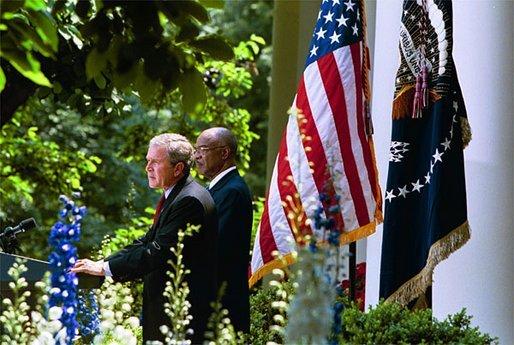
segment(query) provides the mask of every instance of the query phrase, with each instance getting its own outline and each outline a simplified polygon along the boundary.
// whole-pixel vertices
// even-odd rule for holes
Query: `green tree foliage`
[[[2,13],[0,19],[0,31],[5,32],[2,36],[2,42],[0,48],[0,56],[5,59],[21,74],[36,84],[49,87],[51,86],[50,82],[41,70],[40,63],[36,56],[41,55],[47,58],[54,58],[58,48],[58,40],[55,22],[48,10],[44,0],[33,0],[29,1],[0,1],[0,7]],[[0,67],[0,92],[4,89],[6,81],[5,74]]]
[[[107,110],[117,106],[110,101],[114,90],[138,94],[146,104],[158,103],[169,93],[179,89],[183,106],[188,112],[201,111],[206,97],[206,89],[198,66],[206,58],[221,60],[231,60],[234,55],[232,49],[219,34],[206,34],[200,27],[209,21],[209,15],[205,6],[220,6],[220,2],[187,0],[177,1],[63,1],[26,0],[22,1],[1,1],[2,11],[0,29],[2,34],[0,86],[5,87],[2,97],[2,125],[12,116],[15,110],[35,92],[37,84],[46,86],[46,90],[40,90],[40,98],[51,92],[59,95],[60,100],[84,112]],[[19,73],[32,82],[28,84],[20,80]],[[84,97],[76,97],[77,89],[83,93]]]
[[[0,218],[3,223],[7,222],[12,224],[24,218],[24,214],[29,213],[39,220],[50,215],[45,210],[52,210],[52,217],[58,208],[57,199],[58,194],[70,194],[74,191],[82,191],[83,177],[95,173],[101,161],[99,157],[80,151],[68,150],[58,141],[45,139],[38,127],[34,126],[27,129],[21,126],[16,117],[13,121],[1,129],[0,144],[2,148],[0,152],[0,202],[2,206],[0,210]]]
[[[245,175],[245,179],[249,185],[255,196],[264,196],[266,184],[265,178],[266,174],[267,127],[269,112],[269,95],[271,68],[273,13],[273,0],[246,0],[244,1],[227,1],[223,10],[216,9],[212,11],[212,24],[210,30],[216,33],[222,33],[235,46],[241,41],[246,40],[253,35],[260,37],[266,43],[260,49],[253,60],[236,58],[236,64],[246,67],[253,76],[253,86],[252,91],[237,99],[238,106],[248,110],[252,115],[249,126],[260,137],[254,141],[250,151],[252,161],[250,171]]]

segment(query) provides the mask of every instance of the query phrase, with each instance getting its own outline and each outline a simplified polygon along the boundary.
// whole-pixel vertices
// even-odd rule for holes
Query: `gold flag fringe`
[[[394,100],[393,99],[392,114],[393,120],[397,120],[411,116],[413,108],[413,103],[415,91],[415,84],[410,84],[404,86],[398,93]],[[429,101],[433,103],[442,98],[437,92],[433,90],[429,90]]]
[[[404,306],[425,292],[428,287],[432,284],[432,277],[435,266],[444,260],[449,257],[449,255],[461,247],[470,239],[470,229],[468,221],[467,221],[453,230],[447,235],[435,243],[431,246],[425,267],[415,276],[405,283],[386,299],[386,302],[396,302]]]
[[[340,245],[343,245],[351,243],[368,236],[374,233],[376,229],[376,225],[382,221],[377,219],[370,223],[352,231],[342,233],[340,237]],[[378,213],[379,211],[381,216],[381,213],[379,209]]]
[[[275,269],[283,268],[288,266],[296,262],[296,253],[289,253],[285,255],[278,257],[267,263],[261,267],[250,277],[248,282],[250,288],[262,278],[266,275],[270,273]]]
[[[465,149],[468,145],[472,139],[472,134],[470,125],[468,119],[464,117],[460,117],[460,123],[462,135],[462,141],[463,149]]]

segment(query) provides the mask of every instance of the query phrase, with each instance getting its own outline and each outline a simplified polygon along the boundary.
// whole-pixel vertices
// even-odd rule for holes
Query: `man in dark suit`
[[[218,248],[218,276],[219,286],[226,281],[226,289],[222,301],[223,306],[229,311],[229,316],[236,331],[249,332],[250,319],[249,308],[248,266],[252,223],[252,198],[248,187],[237,171],[235,161],[236,161],[237,145],[234,135],[226,128],[217,127],[204,130],[197,139],[194,158],[199,172],[210,180],[208,188],[216,204],[219,219]]]
[[[193,147],[182,135],[165,133],[155,137],[151,140],[146,158],[147,162],[146,170],[150,187],[165,189],[157,208],[153,225],[145,235],[122,250],[102,261],[78,260],[72,271],[98,275],[112,276],[115,281],[121,282],[143,278],[144,282],[143,301],[143,341],[158,340],[164,342],[164,337],[158,327],[169,324],[178,320],[170,320],[163,310],[166,299],[163,294],[168,278],[166,272],[171,270],[171,266],[166,262],[170,259],[176,260],[169,249],[177,244],[179,230],[185,230],[188,224],[201,226],[200,230],[184,240],[183,258],[185,266],[191,271],[185,278],[191,291],[187,299],[191,304],[190,314],[193,318],[190,325],[194,332],[191,338],[193,344],[202,343],[207,321],[211,311],[209,303],[216,299],[217,279],[217,217],[213,199],[207,191],[189,176],[189,171],[192,161]]]

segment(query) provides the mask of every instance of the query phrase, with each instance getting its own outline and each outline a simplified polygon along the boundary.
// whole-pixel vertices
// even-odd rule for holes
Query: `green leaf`
[[[58,46],[58,39],[55,21],[53,19],[48,13],[39,11],[28,11],[28,13],[30,20],[35,26],[37,32],[43,40],[45,42],[49,44],[56,53]]]
[[[99,164],[103,161],[102,160],[100,157],[96,156],[90,156],[89,159],[94,162],[94,163]]]
[[[160,83],[156,80],[153,80],[147,77],[141,64],[138,64],[138,71],[136,79],[134,85],[135,90],[138,91],[140,97],[143,102],[148,104],[155,97],[157,92],[158,92]]]
[[[251,47],[254,54],[254,55],[258,54],[260,49],[257,43],[256,43],[252,41],[248,41],[247,44]]]
[[[53,92],[56,94],[60,94],[62,91],[62,85],[57,81],[53,83]]]
[[[180,10],[181,12],[185,12],[189,15],[195,18],[202,23],[207,23],[205,22],[209,21],[209,16],[207,11],[200,3],[193,1],[181,1],[180,4]]]
[[[97,167],[96,166],[93,162],[89,160],[85,160],[83,163],[84,165],[84,170],[88,172],[93,173],[97,171]]]
[[[218,36],[204,36],[206,37],[199,38],[195,40],[190,42],[189,45],[207,54],[216,59],[225,61],[230,60],[234,58],[234,54],[233,50],[228,43]]]
[[[25,8],[31,9],[35,11],[37,11],[44,10],[46,7],[45,1],[41,0],[25,0]]]
[[[98,88],[100,89],[104,89],[106,86],[106,80],[102,73],[98,73],[94,78],[94,81]]]
[[[200,31],[198,27],[190,21],[189,21],[182,25],[182,26],[179,33],[176,38],[177,42],[189,41],[199,35]]]
[[[48,57],[53,57],[54,53],[51,47],[43,41],[39,35],[33,30],[33,28],[26,23],[20,18],[16,17],[9,21],[8,20],[8,24],[13,30],[17,31],[20,36],[24,37],[35,45],[35,47],[43,56]]]
[[[70,183],[73,189],[80,189],[81,185],[80,184],[80,180],[76,178],[72,178],[70,181]]]
[[[4,73],[2,68],[0,66],[0,92],[3,91],[4,88],[6,83],[6,77]]]
[[[182,102],[183,108],[185,112],[198,113],[202,110],[206,100],[206,88],[204,83],[202,74],[197,70],[193,68],[184,72],[181,77],[179,81],[179,88],[182,94]]]
[[[200,3],[204,6],[208,8],[212,8],[223,9],[225,4],[225,1],[221,0],[199,0]]]
[[[250,38],[250,40],[260,44],[263,45],[267,44],[266,43],[265,39],[263,37],[255,35],[256,34],[252,34]]]
[[[32,140],[36,140],[37,139],[37,135],[38,127],[33,126],[33,127],[28,128],[27,133],[27,137]]]
[[[114,72],[112,81],[114,85],[114,86],[120,90],[124,90],[125,89],[135,80],[136,76],[136,70],[137,70],[136,66],[133,66],[127,73],[119,74],[121,73]]]
[[[97,48],[94,48],[88,55],[86,59],[86,75],[88,80],[90,80],[98,75],[102,71],[106,68],[107,64],[107,54],[102,54],[98,52]]]
[[[10,54],[3,51],[2,54],[7,57],[12,66],[16,68],[22,75],[31,80],[35,83],[39,85],[50,87],[53,85],[50,82],[46,77],[40,70],[40,63],[35,59],[32,56],[28,51],[25,56],[17,54]]]

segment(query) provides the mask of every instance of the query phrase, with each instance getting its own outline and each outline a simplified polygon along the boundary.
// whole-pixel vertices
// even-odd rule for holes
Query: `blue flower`
[[[74,244],[80,239],[80,223],[83,217],[86,213],[86,207],[77,207],[71,199],[61,194],[59,201],[63,204],[63,208],[59,212],[60,220],[56,222],[49,232],[48,243],[53,249],[48,258],[51,270],[51,281],[52,287],[49,299],[49,309],[54,306],[58,306],[62,308],[63,312],[60,321],[66,329],[66,343],[71,345],[78,329],[77,314],[78,305],[77,298],[77,290],[78,280],[75,274],[69,271],[77,259],[77,249]]]

